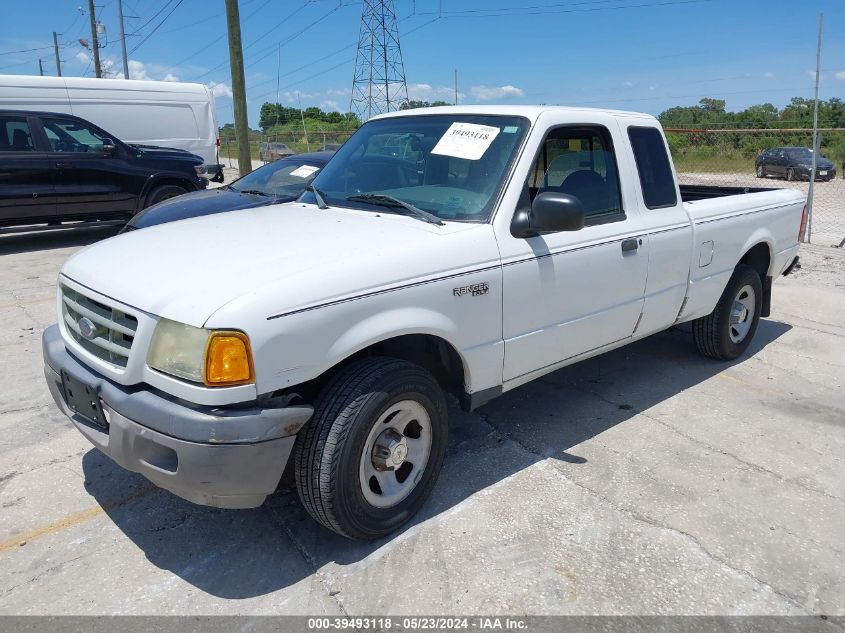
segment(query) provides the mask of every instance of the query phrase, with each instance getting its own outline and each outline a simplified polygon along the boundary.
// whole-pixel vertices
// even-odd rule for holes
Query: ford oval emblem
[[[93,339],[96,333],[97,328],[95,324],[92,320],[87,317],[81,317],[77,322],[81,336],[88,340]]]

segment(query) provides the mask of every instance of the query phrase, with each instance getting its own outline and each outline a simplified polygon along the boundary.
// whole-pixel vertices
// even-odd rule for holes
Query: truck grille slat
[[[61,288],[63,320],[71,337],[84,349],[95,356],[119,367],[126,367],[137,328],[137,318],[118,309],[94,300],[62,284]],[[79,321],[84,318],[89,319],[97,328],[90,337],[83,336]]]

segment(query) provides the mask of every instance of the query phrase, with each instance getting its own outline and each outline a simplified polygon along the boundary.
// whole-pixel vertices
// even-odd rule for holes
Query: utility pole
[[[454,73],[455,83],[454,81],[455,93],[455,105],[458,105],[458,71],[459,70],[455,69]]]
[[[60,59],[59,52],[57,33],[53,31],[53,36],[55,59],[57,72],[57,76],[61,77],[62,76]]]
[[[99,52],[99,48],[95,9],[94,0],[89,0],[89,14],[92,36],[92,45],[95,70],[95,75],[98,79],[102,76],[102,72],[100,64]]]
[[[43,76],[44,74],[43,70],[42,59],[39,58],[38,63],[39,61],[39,68],[40,76]]]
[[[807,201],[808,219],[806,230],[806,242],[810,243],[811,239],[813,209],[814,191],[815,185],[818,153],[820,148],[818,126],[819,89],[820,79],[820,64],[823,30],[823,12],[819,18],[819,23],[817,49],[817,58],[815,82],[814,110],[813,121],[813,138],[812,136],[813,149],[811,161],[811,171]]]
[[[124,79],[129,79],[128,60],[127,56],[125,35],[124,26],[124,18],[123,13],[122,0],[117,0],[117,4],[119,24],[119,30],[122,54],[123,67],[124,75]]]
[[[239,12],[238,0],[226,0],[225,5],[226,9],[233,101],[236,134],[238,139],[238,160],[240,176],[248,174],[252,171],[245,87],[242,45]]]

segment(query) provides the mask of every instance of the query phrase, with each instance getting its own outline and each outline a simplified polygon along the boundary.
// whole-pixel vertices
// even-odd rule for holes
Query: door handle
[[[641,240],[637,238],[631,238],[621,241],[621,248],[622,252],[629,252],[638,250]]]
[[[56,167],[60,169],[65,169],[72,168],[74,167],[74,163],[68,162],[56,162]]]

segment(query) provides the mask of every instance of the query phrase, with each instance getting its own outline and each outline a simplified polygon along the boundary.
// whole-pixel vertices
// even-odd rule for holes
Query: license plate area
[[[823,176],[827,176],[828,174],[828,172],[826,171],[819,171],[819,175]]]
[[[102,430],[108,431],[108,424],[101,406],[99,397],[95,388],[75,378],[62,370],[61,375],[65,400],[71,410]]]

